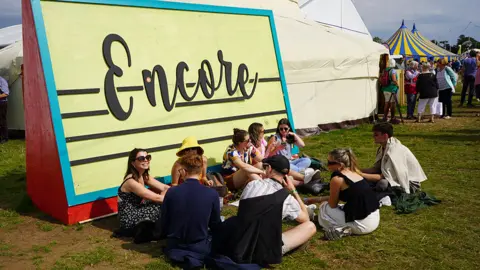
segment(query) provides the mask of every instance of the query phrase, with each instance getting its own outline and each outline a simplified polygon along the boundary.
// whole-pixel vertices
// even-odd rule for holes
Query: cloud
[[[353,0],[355,5],[372,35],[373,36],[378,36],[385,40],[389,38],[400,26],[403,18],[407,27],[411,29],[414,23],[416,23],[417,29],[426,37],[430,39],[449,40],[451,44],[456,44],[456,40],[460,34],[464,34],[468,36],[473,36],[475,39],[480,40],[480,28],[474,25],[480,25],[480,17],[478,13],[479,4],[478,0],[459,0],[455,1],[447,0],[405,0],[399,1],[395,0]],[[470,21],[472,23],[464,33],[464,30]]]
[[[19,0],[0,0],[0,28],[22,23],[21,22],[21,1]]]

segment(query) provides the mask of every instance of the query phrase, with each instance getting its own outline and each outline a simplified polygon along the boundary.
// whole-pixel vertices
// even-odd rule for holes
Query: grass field
[[[278,269],[318,269],[325,268],[348,269],[378,268],[385,269],[480,269],[480,208],[476,202],[480,192],[480,108],[467,109],[454,107],[454,118],[447,120],[439,120],[435,123],[409,123],[395,126],[395,136],[411,149],[419,160],[428,178],[422,188],[443,201],[440,205],[423,209],[410,215],[396,215],[391,207],[382,207],[380,228],[372,234],[359,237],[348,237],[335,242],[328,242],[321,239],[322,233],[318,232],[308,245],[285,257]],[[65,226],[56,222],[34,208],[26,196],[25,161],[25,142],[21,140],[12,140],[0,147],[0,268],[9,269],[167,269],[172,267],[164,260],[159,243],[137,245],[110,237],[112,231],[118,224],[115,216],[83,225]],[[351,147],[358,156],[361,166],[370,166],[374,159],[376,147],[372,142],[371,125],[364,125],[354,129],[335,131],[308,138],[304,152],[325,161],[327,152],[338,147]],[[223,215],[232,215],[236,209],[224,208]]]

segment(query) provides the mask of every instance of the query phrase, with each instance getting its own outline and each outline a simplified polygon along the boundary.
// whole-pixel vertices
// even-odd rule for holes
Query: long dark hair
[[[245,137],[248,135],[247,131],[241,129],[235,128],[234,127],[233,132],[232,141],[235,146],[236,144],[236,146],[245,141]]]
[[[124,176],[124,178],[128,177],[126,176],[132,174],[133,178],[137,181],[140,177],[139,173],[136,168],[131,164],[136,161],[136,157],[139,152],[147,152],[146,150],[138,148],[134,148],[129,154],[126,172]],[[142,176],[144,180],[149,178],[149,169],[146,169]]]
[[[292,133],[293,131],[291,125],[288,119],[286,118],[282,118],[278,123],[276,131],[277,134],[280,134],[280,129],[279,131],[280,125],[287,125]]]
[[[255,122],[250,125],[248,129],[248,132],[250,136],[250,139],[253,145],[256,147],[260,146],[261,143],[260,132],[264,126],[260,123]]]

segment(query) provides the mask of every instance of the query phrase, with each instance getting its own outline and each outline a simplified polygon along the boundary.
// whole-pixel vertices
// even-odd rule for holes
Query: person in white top
[[[276,155],[262,160],[265,179],[259,180],[254,180],[248,183],[242,193],[240,200],[241,205],[242,200],[272,194],[283,188],[289,190],[291,194],[283,201],[282,219],[294,220],[300,224],[282,234],[282,255],[307,242],[316,232],[316,227],[314,223],[310,221],[313,216],[313,208],[310,212],[299,195],[292,181],[292,177],[288,175],[290,168],[290,163],[288,159],[281,155]]]
[[[457,77],[452,68],[447,65],[448,61],[445,59],[443,59],[438,62],[438,67],[436,75],[437,80],[439,88],[439,102],[442,102],[442,118],[449,119],[452,115],[452,95],[455,91],[455,87],[457,83]]]

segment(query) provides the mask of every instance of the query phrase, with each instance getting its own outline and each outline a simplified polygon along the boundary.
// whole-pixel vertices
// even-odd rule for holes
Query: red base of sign
[[[69,207],[66,198],[65,190],[51,114],[45,81],[34,22],[30,0],[22,0],[22,14],[24,57],[24,94],[26,133],[26,159],[27,181],[27,192],[35,205],[39,209],[66,224],[71,224],[112,213],[117,211],[117,201],[116,197],[106,199],[80,205]]]

